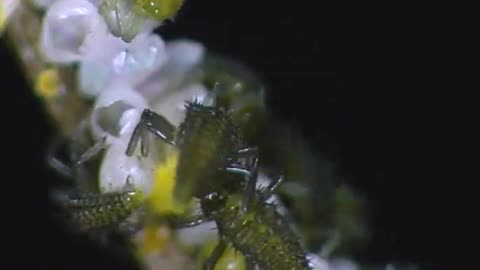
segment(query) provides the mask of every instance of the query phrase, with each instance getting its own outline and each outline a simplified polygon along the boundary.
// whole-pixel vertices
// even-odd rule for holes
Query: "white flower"
[[[100,49],[97,44],[90,42],[97,35],[105,35],[108,30],[106,25],[93,4],[86,0],[59,0],[49,7],[42,23],[42,30],[40,42],[40,49],[46,60],[54,63],[65,64],[69,64],[81,60],[83,56],[93,49]]]
[[[166,60],[166,56],[164,42],[158,35],[141,33],[131,43],[127,43],[109,33],[102,37],[99,35],[93,43],[99,44],[99,50],[93,50],[81,61],[78,75],[78,81],[80,94],[86,97],[97,97],[110,83],[123,83],[130,86],[135,86],[142,81],[150,74],[163,65]]]
[[[121,83],[113,84],[106,88],[97,99],[94,105],[90,121],[92,134],[96,140],[99,140],[106,136],[108,144],[112,144],[121,137],[122,141],[125,137],[129,137],[133,131],[134,126],[138,123],[139,117],[137,120],[136,116],[130,114],[131,117],[122,119],[124,113],[128,110],[134,108],[140,112],[144,109],[148,107],[147,101],[135,90]]]
[[[172,124],[177,125],[183,120],[184,116],[185,101],[192,101],[196,99],[200,101],[205,101],[208,95],[208,92],[204,85],[198,82],[197,78],[194,71],[197,66],[203,59],[205,49],[200,43],[187,40],[174,40],[166,43],[166,51],[167,61],[158,69],[136,87],[149,101],[150,106],[158,113],[167,118]]]
[[[152,159],[145,159],[141,160],[135,156],[128,157],[125,152],[133,132],[141,117],[143,109],[148,107],[145,99],[134,89],[127,87],[123,84],[112,84],[99,96],[94,106],[90,121],[91,132],[95,139],[99,140],[106,137],[106,151],[102,161],[99,176],[99,183],[101,192],[109,192],[121,190],[125,185],[127,178],[131,180],[133,185],[140,188],[147,193],[150,191],[152,181],[154,164]]]
[[[191,83],[195,83],[194,69],[201,63],[204,57],[205,49],[202,44],[194,41],[184,40],[176,40],[167,42],[165,47],[167,60],[165,64],[163,65],[142,82],[137,88],[146,97],[150,100],[154,100],[163,96],[170,91],[175,92]]]
[[[135,187],[141,188],[144,193],[149,194],[151,189],[152,181],[154,174],[154,164],[152,159],[140,159],[135,156],[128,157],[125,153],[127,144],[123,141],[125,143],[114,143],[109,146],[103,158],[99,174],[99,180],[100,190],[102,193],[120,191],[125,185],[128,178]],[[123,116],[128,118],[137,116],[138,111],[131,109],[124,112]]]

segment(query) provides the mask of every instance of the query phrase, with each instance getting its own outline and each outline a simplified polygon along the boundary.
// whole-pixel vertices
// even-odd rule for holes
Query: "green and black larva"
[[[143,195],[142,191],[129,186],[127,186],[123,191],[113,192],[103,194],[93,193],[89,193],[77,194],[75,198],[70,198],[62,201],[63,206],[68,210],[71,218],[76,225],[85,230],[103,228],[117,225],[126,219],[136,210],[140,207],[143,201]]]
[[[213,269],[216,262],[229,244],[243,254],[249,266],[256,265],[265,270],[276,270],[311,269],[307,254],[298,237],[291,229],[288,224],[277,212],[274,205],[266,203],[257,193],[250,202],[246,210],[242,208],[243,197],[237,195],[233,195],[226,197],[214,193],[202,199],[202,208],[207,218],[215,221],[218,229],[221,240],[209,259],[206,263],[205,269]]]

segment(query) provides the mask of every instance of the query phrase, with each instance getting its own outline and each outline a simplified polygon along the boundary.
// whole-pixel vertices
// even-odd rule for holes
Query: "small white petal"
[[[169,73],[180,74],[187,72],[194,66],[198,64],[203,58],[205,52],[205,48],[201,43],[193,41],[187,40],[175,40],[167,43],[166,48],[169,59],[168,64],[164,67],[169,70]]]
[[[118,55],[120,61],[115,62],[114,67],[116,76],[121,76],[134,85],[135,85],[144,80],[149,75],[162,66],[166,62],[167,58],[164,42],[158,35],[152,34],[140,34],[131,42],[126,50],[122,55]]]
[[[185,114],[185,101],[192,101],[196,98],[201,100],[208,94],[207,89],[203,85],[197,84],[193,84],[186,87],[178,90],[160,98],[155,104],[151,104],[151,107],[159,114],[163,116],[173,124],[177,126],[184,120]]]
[[[94,98],[100,94],[112,81],[115,75],[113,67],[115,59],[127,49],[128,44],[108,33],[103,36],[98,35],[91,39],[91,44],[100,44],[99,49],[90,51],[85,56],[80,63],[77,77],[80,94],[85,97]]]
[[[125,186],[127,178],[130,177],[133,185],[142,189],[147,195],[150,191],[153,177],[153,165],[150,159],[143,159],[141,160],[134,156],[130,157],[125,155],[126,145],[125,143],[113,143],[106,152],[99,172],[100,186],[100,190],[103,192],[119,191]]]
[[[308,261],[309,259],[309,264],[312,269],[313,270],[330,270],[328,262],[317,255],[313,253],[308,253],[307,256]]]
[[[197,42],[186,40],[177,40],[173,41],[167,42],[165,47],[167,60],[162,66],[138,85],[138,89],[148,98],[154,100],[162,96],[170,94],[169,91],[175,92],[179,89],[183,89],[195,81],[195,75],[193,72],[195,68],[203,59],[205,49],[203,45]]]
[[[47,61],[55,63],[68,64],[81,60],[84,55],[96,45],[90,43],[89,39],[97,35],[104,35],[108,32],[106,26],[98,12],[96,7],[86,0],[59,0],[50,6],[42,22],[42,30],[40,44],[40,49]]]
[[[100,139],[106,136],[108,138],[108,142],[113,143],[120,135],[133,131],[132,118],[127,118],[130,120],[122,119],[124,113],[130,109],[135,109],[140,112],[144,109],[148,107],[147,101],[135,90],[123,84],[112,84],[99,96],[94,106],[90,121],[91,131],[95,139]],[[125,126],[129,127],[130,131],[125,130]],[[109,113],[108,109],[112,109]]]
[[[78,75],[78,80],[80,92],[83,96],[90,97],[95,97],[103,91],[108,84],[120,82],[134,86],[143,80],[167,61],[165,51],[163,40],[158,35],[152,34],[143,34],[136,37],[131,43],[127,43],[110,34],[104,37],[102,41],[98,41],[101,45],[102,50],[97,51],[93,51],[81,62]]]

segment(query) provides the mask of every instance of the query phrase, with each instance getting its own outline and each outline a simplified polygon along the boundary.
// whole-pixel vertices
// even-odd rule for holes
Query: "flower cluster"
[[[158,35],[154,33],[152,27],[143,27],[131,41],[127,42],[123,39],[114,35],[108,23],[110,19],[101,8],[103,4],[111,1],[65,0],[41,2],[46,11],[42,24],[42,30],[39,42],[39,48],[46,62],[59,66],[76,65],[76,80],[78,92],[82,97],[93,101],[93,106],[89,121],[92,134],[97,141],[106,138],[105,144],[109,146],[100,173],[100,185],[103,192],[120,190],[128,174],[134,179],[149,179],[144,175],[146,171],[136,158],[127,157],[123,153],[143,109],[150,108],[160,112],[175,124],[181,119],[184,101],[193,98],[200,98],[206,95],[205,87],[194,82],[185,84],[183,80],[203,58],[204,48],[200,43],[186,40],[177,40],[166,42]],[[124,17],[121,13],[116,13],[116,18],[120,20]],[[135,183],[146,188],[145,183]],[[177,88],[178,83],[182,85],[181,89]]]
[[[176,40],[166,41],[153,31],[166,20],[173,18],[182,4],[182,0],[30,0],[31,4],[41,11],[41,29],[35,46],[46,68],[38,73],[35,86],[40,94],[48,99],[62,94],[61,72],[65,67],[74,70],[72,87],[80,98],[89,105],[87,117],[82,123],[75,123],[95,141],[79,160],[83,162],[103,151],[99,167],[95,173],[99,194],[122,192],[127,181],[156,203],[158,213],[173,209],[173,190],[175,183],[176,152],[168,153],[162,162],[153,152],[148,158],[125,155],[126,150],[145,109],[149,109],[164,117],[175,126],[179,126],[184,118],[185,102],[195,100],[207,105],[215,98],[211,88],[199,75],[205,68],[204,61],[208,58],[203,44],[190,40]],[[234,69],[226,71],[227,65],[220,65],[221,73],[214,80],[232,83],[232,90],[224,97],[231,108],[241,109],[264,105],[263,92],[246,93],[242,88],[249,83],[245,80],[238,82],[236,76],[229,77]],[[339,259],[326,259],[343,239],[332,237],[320,250],[309,250],[307,256],[311,269],[360,269],[353,261]],[[201,245],[205,247],[218,241],[218,230],[212,230],[213,222],[192,228],[179,230],[178,239],[181,244],[187,246]],[[141,232],[141,248],[143,255],[159,251],[166,241],[165,227],[147,225]],[[349,237],[350,230],[360,235],[364,234],[363,227],[357,223],[356,211],[342,211],[333,214],[339,221],[332,235]],[[0,5],[0,31],[2,31],[15,9],[20,4],[20,0],[1,0]],[[337,193],[338,208],[355,209],[349,192]],[[218,265],[239,270],[246,268],[233,253]],[[283,205],[280,198],[275,194],[268,203],[277,205],[279,214],[289,216],[294,210]],[[260,169],[257,188],[268,186],[273,181]],[[291,187],[293,204],[301,202],[311,190],[297,192]],[[156,260],[149,267],[167,269],[165,262]],[[310,222],[313,211],[301,209]],[[273,137],[268,147],[275,146]],[[218,67],[210,67],[213,74]],[[310,208],[312,201],[305,200]],[[157,147],[163,151],[169,147]],[[301,223],[297,229],[302,233]],[[279,157],[284,152],[275,152]],[[295,207],[305,206],[300,203]]]

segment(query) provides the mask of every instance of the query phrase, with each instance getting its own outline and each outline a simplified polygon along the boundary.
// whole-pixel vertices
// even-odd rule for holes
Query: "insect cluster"
[[[351,247],[363,242],[366,234],[360,201],[351,190],[338,184],[333,166],[310,151],[310,147],[287,125],[280,124],[267,107],[265,85],[250,70],[239,63],[207,51],[201,43],[190,40],[165,41],[152,31],[164,21],[173,18],[183,3],[178,0],[36,0],[21,8],[26,10],[35,7],[33,12],[42,18],[38,38],[33,47],[43,65],[34,74],[36,92],[47,102],[63,104],[63,109],[68,110],[65,97],[72,97],[85,108],[71,130],[53,141],[48,152],[48,164],[71,182],[67,188],[55,193],[55,199],[64,209],[70,225],[85,234],[118,232],[134,243],[133,251],[149,269],[166,269],[167,262],[180,253],[182,259],[172,269],[343,269],[347,263],[330,263],[332,255],[349,256]],[[66,148],[67,157],[59,158],[61,148]],[[352,265],[347,269],[357,269]]]

